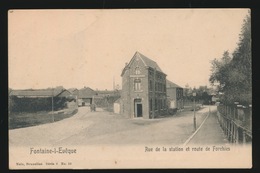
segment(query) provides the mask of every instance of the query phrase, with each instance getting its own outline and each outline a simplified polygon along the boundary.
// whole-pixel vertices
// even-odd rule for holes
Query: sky
[[[210,86],[209,79],[212,59],[220,59],[223,53],[227,49],[231,54],[237,46],[243,20],[248,13],[248,9],[111,9],[109,10],[10,10],[8,16],[8,53],[9,87],[13,89],[26,89],[30,88],[37,89],[60,86],[67,88],[83,88],[84,86],[100,90],[113,89],[113,81],[120,86],[122,82],[120,76],[125,63],[130,61],[133,56],[137,51],[157,62],[163,72],[167,74],[167,79],[183,87],[187,84],[191,87]]]

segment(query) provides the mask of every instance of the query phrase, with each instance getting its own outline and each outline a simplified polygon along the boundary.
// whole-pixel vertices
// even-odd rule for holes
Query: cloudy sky
[[[233,52],[238,41],[242,23],[244,18],[248,12],[248,9],[156,9],[137,10],[122,9],[118,10],[19,10],[9,11],[8,19],[9,25],[8,35],[9,57],[9,87],[15,89],[38,88],[43,88],[61,86],[68,88],[74,87],[79,88],[86,86],[96,89],[113,89],[113,78],[115,79],[115,83],[121,85],[121,72],[126,62],[130,61],[136,51],[138,51],[156,62],[167,75],[168,79],[183,87],[187,84],[192,87],[197,87],[201,85],[209,85],[210,66],[211,67],[210,61],[216,58],[220,58],[225,50]]]

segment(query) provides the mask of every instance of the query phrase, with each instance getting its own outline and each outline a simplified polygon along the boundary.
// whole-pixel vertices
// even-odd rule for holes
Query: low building
[[[67,90],[72,94],[72,96],[76,99],[77,99],[79,94],[79,90],[76,88],[71,88]]]
[[[81,89],[78,92],[78,106],[90,106],[88,105],[92,104],[93,100],[93,97],[97,95],[96,91],[95,91],[92,89],[88,87],[85,87]]]
[[[178,110],[183,109],[184,105],[183,90],[183,88],[176,84],[168,80],[166,82],[167,97],[169,102],[169,109],[176,109]]]
[[[17,90],[12,90],[9,95],[10,96],[15,96],[19,98],[34,98],[51,97],[67,97],[71,96],[71,94],[68,90],[64,89],[57,89],[53,88],[55,89],[35,89]]]
[[[16,112],[30,112],[43,111],[58,110],[67,107],[67,103],[73,100],[72,98],[71,100],[71,94],[68,90],[64,89],[59,89],[55,88],[53,89],[37,89],[17,90],[12,90],[9,95],[9,111]]]

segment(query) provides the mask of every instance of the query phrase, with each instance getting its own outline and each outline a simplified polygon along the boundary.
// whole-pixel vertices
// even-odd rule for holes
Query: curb
[[[200,128],[196,128],[198,129],[187,139],[183,145],[184,146],[186,146],[197,133],[201,128],[203,124],[204,124],[208,117],[209,117],[210,113],[208,113],[208,114],[199,127]]]

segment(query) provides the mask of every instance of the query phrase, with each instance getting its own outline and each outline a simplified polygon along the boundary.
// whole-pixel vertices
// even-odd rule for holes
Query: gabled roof
[[[72,88],[68,89],[69,92],[73,94],[73,92],[77,91],[79,89],[75,88]]]
[[[137,51],[135,55],[137,56],[144,62],[145,66],[150,67],[155,69],[156,67],[156,70],[162,72],[163,73],[161,69],[156,62],[150,59]]]
[[[78,94],[78,98],[92,98],[95,94],[96,96],[96,92],[92,89],[88,87],[83,87],[85,88],[80,89]]]
[[[168,80],[166,80],[166,88],[183,88],[178,85]]]
[[[146,67],[149,67],[155,69],[160,72],[164,74],[163,72],[156,62],[152,60],[144,55],[137,51],[134,55],[132,59],[130,60],[129,64],[126,65],[123,70],[121,74],[121,76],[123,75],[127,68],[128,67],[130,67],[133,61],[136,57],[139,57]]]
[[[50,97],[54,96],[55,97],[61,94],[63,92],[68,90],[56,89],[29,89],[27,90],[12,90],[10,94],[10,96],[16,96],[33,97]]]

